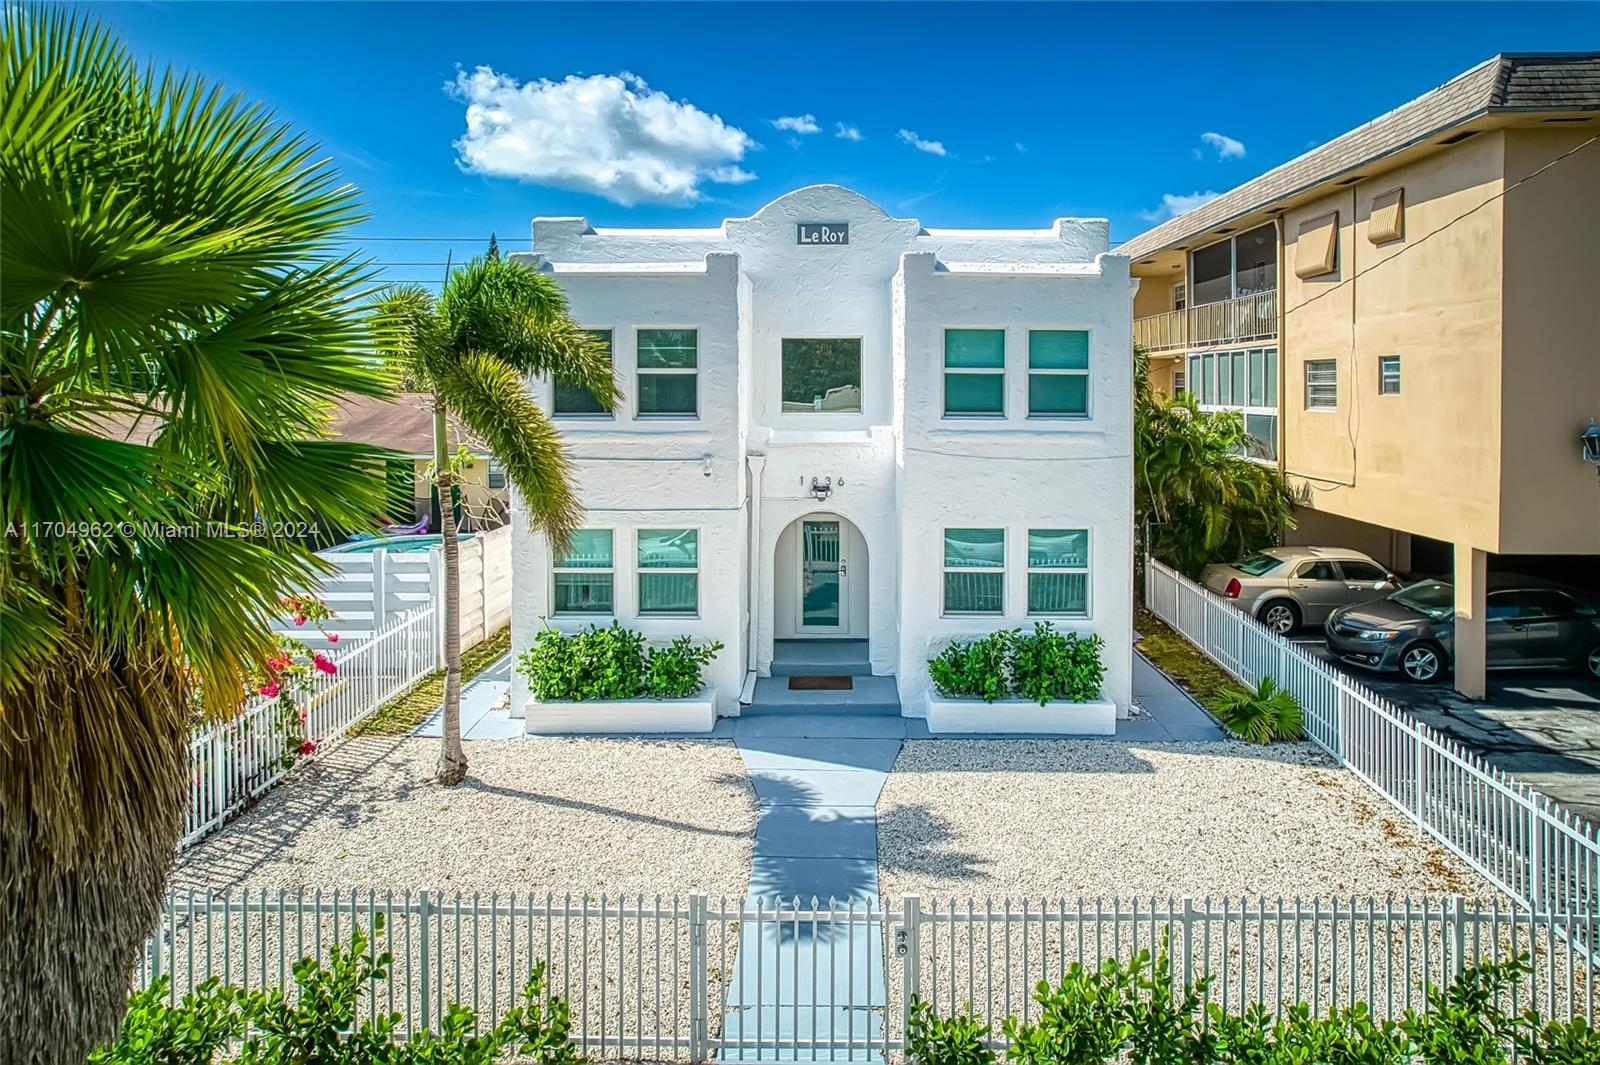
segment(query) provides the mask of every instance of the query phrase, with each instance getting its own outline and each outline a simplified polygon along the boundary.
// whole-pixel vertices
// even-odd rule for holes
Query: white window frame
[[[777,412],[781,417],[809,419],[821,416],[830,416],[838,418],[860,418],[866,414],[867,391],[865,385],[865,376],[867,347],[864,336],[859,334],[805,334],[799,335],[785,334],[778,338],[777,374],[778,378]],[[784,375],[783,346],[786,341],[841,341],[855,341],[858,345],[857,366],[858,409],[853,411],[805,410],[785,410],[783,397]]]
[[[1378,356],[1378,391],[1380,395],[1400,395],[1402,390],[1402,374],[1401,357],[1396,354]],[[1388,387],[1392,382],[1393,388]]]
[[[1184,311],[1187,307],[1187,285],[1185,281],[1174,282],[1171,287],[1173,311]]]
[[[1208,412],[1227,410],[1237,411],[1248,419],[1250,415],[1272,417],[1281,436],[1282,416],[1278,406],[1278,379],[1282,372],[1277,345],[1254,345],[1222,347],[1191,351],[1186,354],[1186,364],[1193,359],[1201,372],[1188,371],[1185,378],[1191,386],[1189,392],[1201,410]],[[1209,401],[1203,395],[1205,358],[1212,358],[1214,387],[1216,385],[1218,357],[1225,355],[1230,357],[1238,351],[1244,355],[1244,395],[1241,402],[1219,403],[1214,394]],[[1263,404],[1250,404],[1250,390],[1253,379],[1250,355],[1258,351],[1263,352],[1263,367],[1270,365],[1273,370],[1270,376],[1271,390],[1262,385]],[[1264,465],[1276,466],[1278,459],[1246,454],[1245,458]],[[1275,457],[1280,443],[1275,439],[1272,444]]]
[[[984,325],[945,326],[940,332],[941,348],[939,355],[941,392],[941,417],[946,420],[963,420],[974,419],[988,421],[1007,419],[1009,408],[1009,331],[1002,326]],[[1001,409],[997,412],[951,412],[948,407],[947,374],[995,375],[1001,378]],[[947,334],[952,331],[963,331],[1000,332],[1002,336],[1002,365],[998,368],[964,367],[951,368],[946,364],[947,352]]]
[[[1315,359],[1305,361],[1303,365],[1304,385],[1304,410],[1309,411],[1332,412],[1338,409],[1338,359]]]
[[[615,418],[615,409],[595,412],[562,412],[557,407],[557,391],[559,384],[551,378],[550,409],[552,418],[580,420],[610,420]],[[618,330],[613,326],[580,326],[585,333],[607,333],[612,370],[614,374],[617,366],[616,338]]]
[[[1024,400],[1028,418],[1049,421],[1079,421],[1091,418],[1093,414],[1093,392],[1091,374],[1094,363],[1094,333],[1090,329],[1071,326],[1033,326],[1026,328],[1023,355],[1026,376]],[[1057,368],[1033,368],[1031,361],[1031,335],[1036,332],[1042,333],[1059,332],[1084,333],[1086,338],[1086,367],[1081,369]],[[1034,375],[1045,376],[1082,376],[1085,380],[1085,409],[1082,413],[1034,412],[1031,403],[1031,383]]]
[[[640,537],[641,533],[665,531],[669,526],[649,526],[635,529],[633,540],[633,559],[635,571],[634,589],[635,593],[635,613],[638,618],[687,617],[699,618],[700,614],[700,550],[703,545],[703,530],[696,526],[683,526],[671,527],[682,531],[694,533],[696,540],[695,566],[689,567],[676,566],[670,567],[651,566],[645,568],[640,553]],[[644,599],[642,583],[645,575],[690,574],[695,577],[695,606],[689,611],[646,610],[643,606]]]
[[[647,325],[635,326],[633,332],[634,345],[632,370],[635,388],[634,406],[635,418],[639,420],[697,420],[701,417],[702,403],[699,357],[701,349],[699,342],[700,326],[687,324],[681,325],[653,323]],[[639,364],[639,335],[648,331],[692,331],[695,335],[695,366],[691,368],[641,368]],[[695,409],[693,413],[671,412],[644,412],[641,407],[642,395],[639,379],[645,374],[664,376],[682,375],[695,377]],[[615,350],[613,346],[613,363],[615,366]]]
[[[1024,593],[1028,617],[1055,617],[1077,619],[1086,619],[1090,617],[1093,592],[1092,563],[1093,557],[1093,530],[1087,527],[1055,526],[1058,530],[1085,533],[1085,564],[1080,567],[1037,567],[1031,564],[1031,557],[1025,558],[1025,570]],[[1031,603],[1031,576],[1036,573],[1046,575],[1073,574],[1082,573],[1085,581],[1085,604],[1082,612],[1034,610]],[[1047,531],[1044,527],[1030,527],[1025,530],[1025,535],[1030,538],[1035,531]],[[1029,550],[1025,539],[1023,549],[1026,555]]]
[[[1008,527],[969,525],[965,526],[940,526],[938,545],[941,564],[940,597],[942,617],[1006,617],[1008,558],[1010,536]],[[1000,568],[971,566],[950,566],[946,557],[946,537],[950,528],[997,530],[1001,532],[1001,564]],[[946,601],[946,584],[945,575],[951,572],[997,574],[1000,579],[1000,608],[996,611],[982,611],[950,610]]]
[[[550,616],[565,619],[604,618],[614,618],[617,614],[618,583],[617,578],[617,530],[613,527],[586,527],[577,531],[611,533],[611,566],[607,568],[563,566],[559,564],[559,556],[553,554],[551,558],[549,592]],[[612,605],[610,612],[580,611],[559,611],[556,605],[556,576],[561,573],[578,573],[587,575],[609,574],[612,582]]]

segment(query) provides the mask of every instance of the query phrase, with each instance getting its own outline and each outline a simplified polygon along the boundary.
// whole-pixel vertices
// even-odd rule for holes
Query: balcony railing
[[[1134,321],[1134,339],[1136,344],[1152,352],[1271,338],[1277,335],[1277,290],[1268,290],[1231,299],[1139,318]]]

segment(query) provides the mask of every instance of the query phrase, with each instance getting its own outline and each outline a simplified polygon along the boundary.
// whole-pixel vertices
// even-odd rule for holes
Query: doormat
[[[853,690],[853,678],[849,676],[790,676],[788,686],[789,690]]]

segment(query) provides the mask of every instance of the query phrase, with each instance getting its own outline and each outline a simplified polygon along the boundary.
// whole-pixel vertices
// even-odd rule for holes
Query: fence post
[[[1524,796],[1528,806],[1528,822],[1529,828],[1527,874],[1528,878],[1527,893],[1527,901],[1530,908],[1537,915],[1543,906],[1542,879],[1544,859],[1544,827],[1537,802]]]
[[[1465,900],[1461,894],[1451,895],[1449,902],[1450,938],[1451,969],[1453,976],[1458,978],[1465,970]]]
[[[709,996],[707,984],[707,924],[708,896],[704,893],[693,893],[688,896],[689,946],[689,1060],[695,1063],[707,1061],[710,1057],[708,1043],[709,1019],[707,1015]]]
[[[1193,976],[1193,938],[1194,902],[1192,896],[1185,895],[1182,900],[1181,920],[1182,924],[1182,978],[1185,991],[1192,986]],[[1080,940],[1082,934],[1080,929]]]
[[[419,923],[420,937],[419,960],[420,986],[420,1030],[428,1032],[431,1028],[431,995],[432,991],[431,970],[431,903],[429,890],[423,887],[419,892]]]
[[[919,949],[920,895],[908,893],[902,897],[902,916],[900,925],[895,934],[895,949],[897,957],[901,958],[902,972],[903,1002],[902,1031],[903,1037],[909,1025],[913,998],[920,995]]]
[[[225,748],[223,734],[227,726],[222,721],[211,726],[209,761],[211,777],[212,811],[207,825],[197,827],[205,828],[222,822],[227,810],[227,773],[225,767]]]
[[[1414,744],[1414,802],[1418,824],[1425,827],[1426,823],[1424,807],[1424,771],[1425,745],[1421,730],[1413,724]]]

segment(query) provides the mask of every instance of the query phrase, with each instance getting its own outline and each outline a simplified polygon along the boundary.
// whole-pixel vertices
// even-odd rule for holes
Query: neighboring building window
[[[610,417],[611,412],[606,409],[589,389],[577,384],[556,380],[554,388],[553,413],[558,416],[597,416]],[[586,331],[603,346],[608,362],[613,359],[613,332],[607,328]]]
[[[694,614],[698,612],[698,532],[693,529],[641,529],[638,533],[637,556],[638,572],[638,610],[639,614]]]
[[[946,329],[944,335],[944,415],[957,417],[978,416],[1000,416],[1004,415],[1005,367],[1005,334],[1003,329]]]
[[[638,411],[641,416],[694,416],[698,414],[697,399],[698,386],[697,369],[698,330],[693,329],[640,329],[637,333],[637,393]]]
[[[608,529],[580,529],[573,533],[569,549],[556,557],[554,565],[553,613],[557,615],[612,614],[614,609],[613,585],[614,579],[613,531]]]
[[[1174,310],[1184,310],[1187,305],[1187,285],[1181,281],[1172,285],[1172,306]]]
[[[1030,614],[1049,614],[1086,616],[1088,612],[1088,531],[1083,529],[1030,529],[1028,533],[1028,610]]]
[[[1189,356],[1186,378],[1191,387],[1191,393],[1204,411],[1235,410],[1243,416],[1245,428],[1250,437],[1245,449],[1246,456],[1265,461],[1275,461],[1278,426],[1278,351],[1274,348],[1253,348],[1244,350],[1197,353]]]
[[[1034,330],[1029,332],[1029,414],[1036,416],[1083,416],[1088,414],[1088,332],[1080,330]]]
[[[786,413],[859,413],[861,409],[861,342],[859,338],[833,338],[801,339],[785,338],[781,345],[781,410]]]
[[[952,528],[944,530],[943,591],[944,614],[1003,614],[1005,539],[1005,529]]]
[[[1401,370],[1400,357],[1396,355],[1381,356],[1378,361],[1380,382],[1379,393],[1386,395],[1398,395],[1401,390]]]
[[[486,473],[486,487],[491,490],[500,490],[506,487],[506,475],[504,467],[495,458],[489,458]]]
[[[1337,364],[1335,360],[1308,360],[1305,364],[1305,409],[1310,410],[1333,410],[1337,408]]]
[[[1187,391],[1186,386],[1186,377],[1185,370],[1178,369],[1173,371],[1172,379],[1174,396],[1181,395]]]

